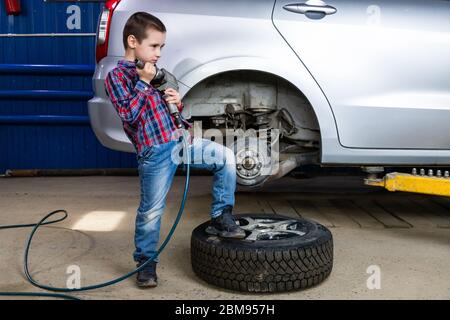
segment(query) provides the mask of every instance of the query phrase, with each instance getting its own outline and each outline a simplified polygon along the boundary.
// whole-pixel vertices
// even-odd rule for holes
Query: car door
[[[450,149],[450,0],[329,0],[325,2],[317,0],[275,0],[272,23],[311,73],[329,101],[337,124],[340,143],[345,147],[360,148],[431,149]]]

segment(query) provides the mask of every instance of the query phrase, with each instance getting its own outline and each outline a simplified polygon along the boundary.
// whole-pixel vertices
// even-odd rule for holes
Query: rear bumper
[[[93,78],[94,98],[88,101],[88,108],[90,123],[93,130],[97,138],[103,146],[115,150],[127,152],[135,152],[133,145],[124,132],[121,120],[117,114],[105,91],[105,80],[108,73],[111,70],[116,66],[120,57],[110,57],[108,56],[101,60],[97,66]]]
[[[127,152],[136,152],[132,144],[124,132],[121,121],[109,100],[98,97],[95,97],[88,101],[88,108],[91,127],[93,130],[97,138],[103,146],[115,150]]]

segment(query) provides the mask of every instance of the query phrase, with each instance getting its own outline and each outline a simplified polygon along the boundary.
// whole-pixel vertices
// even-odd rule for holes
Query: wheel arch
[[[286,65],[282,63],[278,63],[272,59],[268,59],[263,57],[249,56],[239,56],[237,57],[229,57],[213,60],[203,64],[194,67],[178,76],[178,80],[186,86],[181,93],[183,97],[187,97],[190,91],[205,80],[213,78],[225,73],[240,71],[248,71],[265,73],[289,83],[303,95],[309,104],[316,119],[319,127],[321,140],[321,154],[326,153],[331,144],[338,141],[337,127],[335,119],[328,101],[322,91],[308,71],[299,62],[300,67],[290,68]]]

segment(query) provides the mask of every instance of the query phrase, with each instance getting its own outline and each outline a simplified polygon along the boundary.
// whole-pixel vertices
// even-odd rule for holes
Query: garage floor
[[[329,278],[317,287],[293,293],[257,295],[236,293],[211,286],[195,277],[190,266],[190,234],[194,227],[208,219],[212,176],[194,176],[191,180],[191,187],[184,216],[171,242],[162,254],[158,272],[160,280],[158,288],[146,290],[137,289],[132,278],[114,286],[90,292],[78,293],[78,297],[86,299],[347,299],[450,299],[450,198],[394,193],[364,186],[360,177],[332,177],[301,180],[288,178],[273,182],[257,192],[237,192],[235,213],[256,212],[276,213],[296,217],[301,216],[313,219],[331,228],[334,237],[335,251],[334,268]],[[26,223],[35,222],[51,211],[62,208],[69,212],[69,218],[54,226],[44,228],[37,233],[30,258],[31,273],[41,283],[65,287],[72,265],[80,266],[82,286],[111,279],[127,272],[135,266],[132,260],[134,217],[139,200],[139,177],[53,177],[49,178],[0,178],[0,224]],[[0,291],[40,291],[27,283],[22,271],[23,247],[31,228],[0,231]],[[161,236],[166,235],[177,212],[184,185],[184,176],[177,176],[168,198]],[[367,282],[371,275],[366,271],[373,265],[379,266],[381,273],[381,289],[368,289]]]

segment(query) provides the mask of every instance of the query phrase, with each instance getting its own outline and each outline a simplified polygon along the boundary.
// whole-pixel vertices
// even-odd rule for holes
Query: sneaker
[[[212,218],[210,225],[205,229],[205,232],[212,235],[218,235],[219,237],[226,238],[242,239],[246,237],[246,234],[244,230],[238,226],[234,217],[231,212],[233,207],[227,206],[223,211],[221,215],[215,218]]]
[[[151,261],[140,271],[137,273],[136,282],[138,287],[145,288],[156,287],[157,285],[156,265],[157,263],[153,261]],[[147,261],[145,260],[141,260],[137,265],[137,267],[139,267]]]

